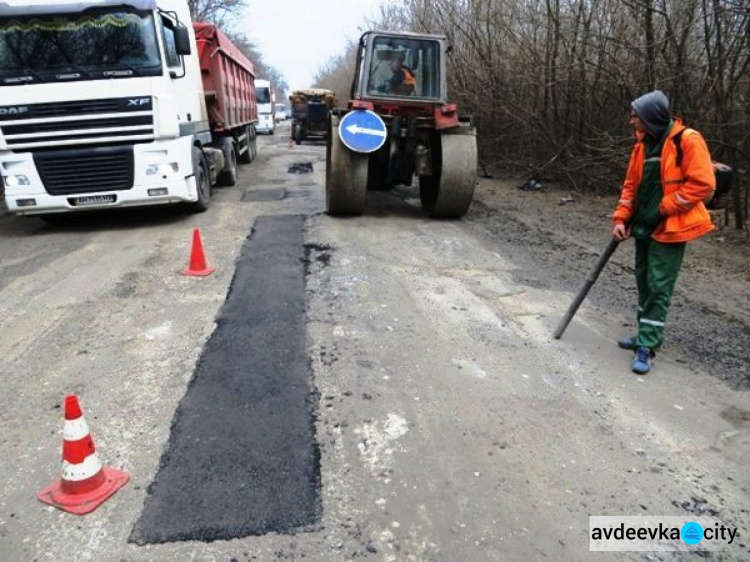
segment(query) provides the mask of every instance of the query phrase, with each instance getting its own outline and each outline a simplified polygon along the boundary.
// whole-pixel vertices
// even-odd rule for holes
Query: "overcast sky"
[[[318,68],[333,56],[342,54],[348,40],[357,40],[361,34],[366,19],[373,19],[379,12],[378,7],[387,0],[247,0],[246,16],[238,19],[234,27],[256,44],[266,62],[282,73],[291,90],[306,88],[312,86],[312,80]]]

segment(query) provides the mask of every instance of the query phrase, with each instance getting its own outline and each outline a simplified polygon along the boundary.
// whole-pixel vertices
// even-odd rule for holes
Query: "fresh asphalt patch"
[[[311,365],[306,349],[305,278],[306,249],[303,245],[303,216],[270,216],[257,218],[253,234],[245,241],[228,297],[218,316],[217,326],[203,350],[194,375],[174,417],[169,440],[154,481],[150,484],[141,515],[131,532],[130,541],[141,544],[194,540],[206,541],[225,540],[273,532],[282,533],[316,525],[321,515],[319,450],[315,437],[314,419],[318,397],[312,385]]]
[[[241,197],[241,202],[258,202],[282,200],[286,195],[286,190],[282,188],[277,189],[246,190],[245,190]]]

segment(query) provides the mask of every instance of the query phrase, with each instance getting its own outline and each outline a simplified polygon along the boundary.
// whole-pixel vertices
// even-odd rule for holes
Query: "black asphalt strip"
[[[241,202],[252,202],[275,201],[284,199],[286,195],[286,191],[283,187],[278,189],[263,189],[257,190],[249,189],[244,191],[241,197]]]
[[[193,540],[215,541],[274,532],[282,533],[317,524],[321,514],[319,449],[315,439],[314,419],[317,403],[306,345],[305,291],[303,234],[304,218],[297,216],[270,216],[257,219],[254,233],[245,241],[228,297],[219,315],[216,328],[203,350],[192,381],[174,416],[169,442],[162,456],[158,473],[149,487],[142,514],[131,532],[130,541],[140,544]]]

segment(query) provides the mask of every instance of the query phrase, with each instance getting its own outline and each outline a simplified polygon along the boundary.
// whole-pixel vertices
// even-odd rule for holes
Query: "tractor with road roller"
[[[399,185],[411,186],[416,177],[423,213],[432,218],[456,219],[463,216],[471,206],[477,175],[477,153],[476,130],[470,117],[459,115],[457,105],[449,102],[447,97],[446,56],[450,49],[445,36],[403,32],[367,31],[360,37],[356,61],[356,74],[352,84],[351,97],[345,109],[331,111],[326,156],[326,209],[330,216],[351,216],[363,213],[367,191],[389,190]]]

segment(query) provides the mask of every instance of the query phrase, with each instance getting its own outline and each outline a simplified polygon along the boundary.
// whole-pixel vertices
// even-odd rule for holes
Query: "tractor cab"
[[[448,49],[446,40],[443,36],[421,35],[403,32],[398,33],[375,31],[364,33],[360,39],[357,59],[358,73],[353,84],[351,95],[352,99],[365,100],[377,103],[392,100],[398,103],[408,102],[435,104],[445,103],[446,97],[445,72],[445,54]]]

